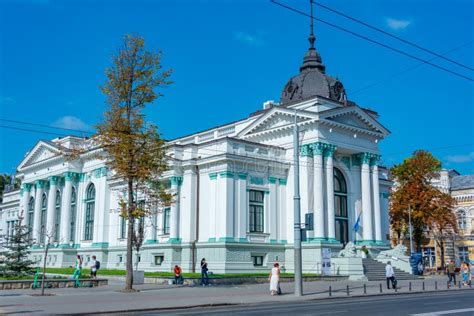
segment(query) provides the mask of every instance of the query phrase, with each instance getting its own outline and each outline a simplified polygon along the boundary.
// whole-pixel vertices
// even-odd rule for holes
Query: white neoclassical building
[[[378,122],[378,114],[348,101],[342,83],[326,74],[319,54],[314,47],[314,37],[311,33],[310,47],[298,74],[290,79],[283,89],[280,102],[266,102],[262,108],[241,120],[168,141],[167,150],[173,158],[163,180],[176,195],[175,202],[168,208],[163,208],[144,220],[146,240],[140,255],[140,268],[147,270],[168,271],[177,263],[187,272],[198,266],[201,258],[208,259],[210,270],[216,272],[245,272],[265,270],[277,259],[290,272],[293,262],[293,197],[294,193],[293,130],[295,118],[300,130],[300,164],[301,216],[303,223],[308,212],[314,215],[314,230],[306,232],[306,240],[303,244],[303,266],[305,271],[321,272],[321,248],[331,248],[335,253],[350,241],[372,247],[385,247],[389,246],[388,191],[391,183],[387,178],[387,171],[379,166],[379,144],[390,132]],[[22,211],[35,241],[31,256],[37,259],[42,258],[42,243],[47,232],[54,232],[55,245],[46,259],[49,266],[71,266],[77,253],[88,258],[95,254],[105,268],[124,268],[126,223],[119,215],[120,181],[106,165],[91,154],[85,154],[74,161],[67,161],[63,154],[74,146],[92,147],[91,140],[70,136],[37,143],[18,166],[17,175],[23,181],[21,190],[5,194],[1,218],[2,231],[8,233]],[[354,260],[334,261],[333,267],[341,274],[350,274]]]

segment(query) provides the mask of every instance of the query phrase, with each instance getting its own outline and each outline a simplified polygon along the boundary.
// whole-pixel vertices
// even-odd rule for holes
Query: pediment
[[[242,137],[267,132],[279,130],[281,129],[292,128],[295,118],[295,112],[287,109],[278,109],[276,108],[271,111],[263,115],[239,133],[238,137]],[[306,113],[298,112],[297,115],[297,121],[299,125],[304,122],[308,122],[316,118]]]
[[[49,144],[43,141],[39,141],[33,148],[26,156],[20,164],[17,170],[20,170],[24,168],[37,163],[51,158],[57,156],[61,154],[61,151],[59,147],[55,145]]]
[[[374,133],[381,134],[385,136],[391,133],[371,116],[358,107],[355,106],[334,110],[326,112],[319,117],[327,122],[332,122],[342,127],[350,128],[354,128],[359,130],[363,130]]]

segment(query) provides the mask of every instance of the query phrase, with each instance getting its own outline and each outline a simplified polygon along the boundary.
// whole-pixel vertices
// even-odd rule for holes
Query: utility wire
[[[351,20],[383,34],[398,40],[406,44],[410,45],[435,56],[439,58],[443,59],[459,66],[465,68],[474,72],[474,68],[472,68],[456,61],[446,57],[441,54],[437,53],[433,51],[423,47],[415,43],[409,41],[376,27],[369,24],[339,11],[338,11],[320,3],[313,1],[315,0],[309,0],[314,4],[324,9]]]
[[[17,130],[30,132],[47,134],[51,135],[64,137],[69,135],[57,133],[44,131],[37,130],[24,128],[14,127],[10,126],[0,125],[0,128],[3,128]]]
[[[353,91],[347,92],[349,93],[347,94],[352,96],[366,90],[384,83],[385,82],[395,77],[397,77],[408,72],[416,69],[424,65],[426,63],[422,62],[421,62],[417,64],[402,71],[395,73],[392,75],[387,77],[381,81],[371,84],[368,85],[362,88]],[[470,41],[470,42],[463,44],[444,53],[444,55],[445,55],[469,45],[473,43],[474,41]],[[434,58],[428,60],[431,61],[438,59],[438,57],[434,57]]]
[[[52,129],[57,129],[61,130],[70,131],[81,133],[89,134],[93,134],[93,132],[91,131],[87,131],[74,129],[58,127],[53,126],[49,125],[34,123],[21,121],[8,119],[4,119],[0,118],[0,121],[6,122],[19,124],[26,125],[36,126],[41,127]]]
[[[364,35],[359,34],[355,32],[339,26],[321,19],[312,16],[304,12],[289,6],[281,3],[274,0],[269,0],[273,3],[289,10],[313,19],[327,25],[360,38],[393,51],[405,56],[411,58],[429,65],[433,67],[444,71],[450,73],[454,75],[472,82],[474,81],[474,79],[459,73],[438,65],[434,64],[429,61],[416,56],[405,52],[401,50],[380,42],[372,39]]]

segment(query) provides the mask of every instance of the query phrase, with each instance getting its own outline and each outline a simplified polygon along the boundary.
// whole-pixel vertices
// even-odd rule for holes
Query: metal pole
[[[295,114],[293,136],[294,162],[294,268],[295,296],[299,297],[303,295],[302,282],[302,262],[301,239],[300,207],[299,164],[299,135],[297,121],[297,112],[295,109]]]
[[[409,215],[409,229],[410,245],[410,254],[413,254],[413,234],[412,230],[411,215],[411,208],[409,205],[409,211],[408,209]]]

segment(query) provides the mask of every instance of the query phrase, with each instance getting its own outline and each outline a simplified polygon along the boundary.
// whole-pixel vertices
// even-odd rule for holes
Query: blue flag
[[[356,233],[359,230],[360,226],[360,224],[361,212],[360,212],[354,225],[353,229]]]

